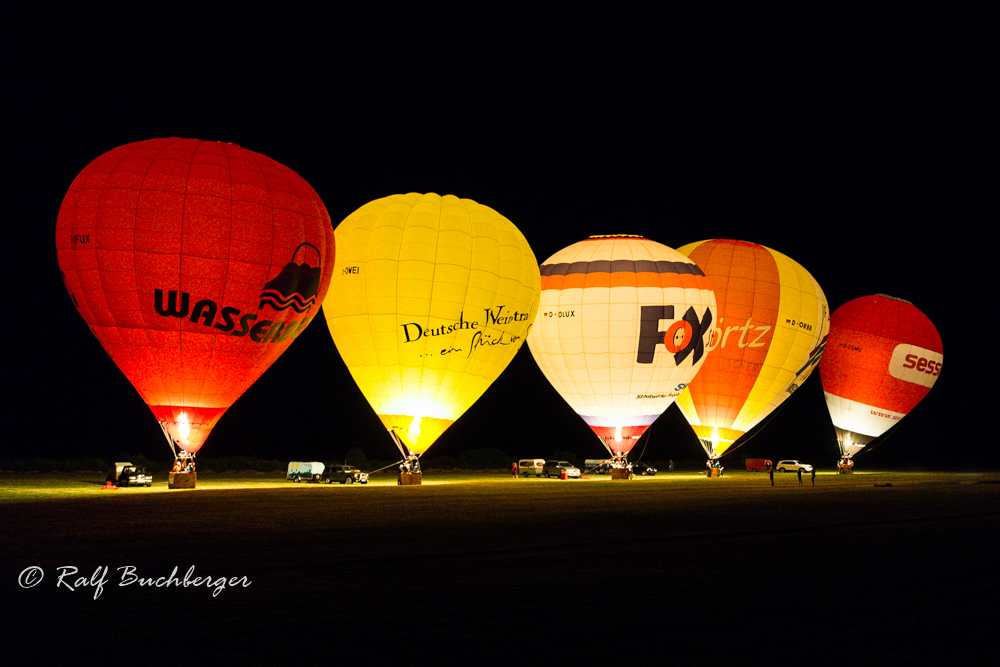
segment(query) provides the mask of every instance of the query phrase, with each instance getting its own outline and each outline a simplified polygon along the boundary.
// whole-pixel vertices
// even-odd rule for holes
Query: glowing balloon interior
[[[560,250],[542,264],[542,292],[538,320],[528,337],[529,349],[546,378],[617,459],[623,457],[658,416],[665,411],[701,368],[716,325],[716,300],[708,280],[697,265],[671,248],[637,236],[595,236]]]
[[[825,348],[829,329],[829,313],[827,301],[819,285],[802,266],[781,253],[754,243],[733,240],[716,239],[689,244],[678,250],[703,268],[715,291],[719,312],[719,322],[704,366],[677,401],[678,406],[701,441],[710,459],[715,459],[734,447],[737,440],[766,417],[805,381],[816,366]]]
[[[333,340],[358,386],[406,456],[421,454],[484,393],[510,362],[526,337],[537,312],[539,287],[538,263],[519,229],[497,212],[471,200],[447,195],[409,193],[376,200],[355,211],[337,227],[337,268],[323,308]]]
[[[837,433],[842,456],[849,459],[897,423],[923,399],[937,380],[943,367],[943,345],[937,330],[927,317],[909,302],[884,295],[875,295],[855,299],[839,307],[832,315],[828,349],[818,366],[829,410]]]
[[[189,453],[196,453],[222,415],[310,323],[326,293],[334,262],[334,235],[328,213],[314,190],[295,172],[267,157],[232,144],[172,138],[148,140],[121,146],[92,161],[73,181],[59,211],[56,233],[59,266],[72,300],[100,343],[141,394],[174,445]]]

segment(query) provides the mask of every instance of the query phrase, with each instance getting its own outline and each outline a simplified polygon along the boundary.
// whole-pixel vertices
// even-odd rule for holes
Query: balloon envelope
[[[818,366],[828,406],[843,456],[851,457],[898,422],[923,399],[937,380],[943,366],[943,345],[937,330],[927,317],[909,302],[884,295],[875,295],[855,299],[839,307],[832,315],[828,348]]]
[[[717,320],[715,294],[700,268],[675,250],[645,238],[632,236],[597,236],[578,242],[554,254],[541,265],[542,293],[538,320],[528,337],[529,349],[546,378],[616,457],[627,453],[654,420],[671,404],[700,369]]]
[[[266,156],[226,143],[174,138],[149,140],[121,146],[92,161],[73,181],[59,211],[56,239],[60,269],[73,302],[106,351],[134,385],[173,440],[186,452],[196,452],[226,409],[275,361],[314,317],[326,292],[334,261],[334,235],[328,213],[314,190],[297,174]]]
[[[323,309],[333,339],[352,376],[386,428],[414,454],[421,454],[484,393],[509,363],[523,343],[538,308],[539,276],[537,262],[525,238],[509,220],[490,208],[469,200],[447,195],[409,193],[376,200],[358,209],[337,227],[337,268]]]
[[[759,423],[796,390],[812,372],[824,350],[829,329],[829,312],[826,298],[818,284],[802,266],[781,253],[758,244],[736,240],[714,239],[685,245],[678,250],[703,268],[715,291],[719,310],[719,322],[704,366],[676,403],[713,459],[728,451],[742,435]]]

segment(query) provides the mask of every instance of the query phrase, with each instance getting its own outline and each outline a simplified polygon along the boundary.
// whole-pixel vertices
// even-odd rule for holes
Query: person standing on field
[[[518,479],[518,464],[515,460],[512,465],[512,476],[514,479]]]

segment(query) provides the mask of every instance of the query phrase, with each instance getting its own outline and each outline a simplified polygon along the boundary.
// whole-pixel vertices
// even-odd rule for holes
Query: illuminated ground
[[[275,475],[200,475],[196,491],[168,491],[161,480],[150,489],[99,490],[103,475],[0,475],[0,540],[4,582],[5,630],[14,634],[5,644],[32,656],[47,651],[66,656],[99,651],[111,636],[134,637],[145,651],[162,652],[181,640],[204,656],[255,658],[288,654],[292,645],[311,643],[334,655],[359,656],[372,664],[409,663],[414,653],[428,659],[544,653],[611,658],[641,654],[691,661],[715,651],[746,662],[836,664],[922,659],[945,644],[970,652],[993,642],[998,586],[992,541],[1000,524],[1000,474],[903,473],[819,474],[815,486],[790,474],[776,475],[773,489],[766,475],[731,472],[715,481],[687,473],[617,483],[602,475],[579,481],[511,480],[509,476],[428,473],[422,487],[397,487],[391,475],[366,486],[292,484]],[[126,566],[145,578],[169,577],[175,566],[180,580],[193,564],[196,576],[249,578],[250,587],[227,588],[214,597],[209,588],[119,586]],[[56,587],[59,566],[76,566],[81,577],[107,565],[107,581],[97,601],[92,587]],[[17,578],[29,566],[41,567],[46,576],[35,588],[22,589]]]

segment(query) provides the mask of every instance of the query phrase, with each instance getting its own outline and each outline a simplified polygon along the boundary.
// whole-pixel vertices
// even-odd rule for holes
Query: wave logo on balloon
[[[279,311],[291,308],[300,314],[309,310],[315,302],[321,279],[320,256],[318,248],[310,243],[301,243],[293,253],[292,260],[284,267],[277,277],[266,283],[260,297],[259,309],[263,309],[266,305]],[[313,266],[306,262],[296,262],[297,254],[306,247],[311,248],[316,253],[316,265]],[[304,249],[303,256],[308,253]]]
[[[282,343],[298,336],[311,320],[309,315],[293,321],[278,321],[284,316],[271,316],[277,319],[262,318],[260,313],[244,313],[239,307],[223,306],[211,299],[199,299],[191,306],[191,293],[174,290],[155,289],[153,297],[155,309],[158,315],[189,320],[237,337],[248,336],[253,343]],[[263,310],[265,304],[278,312],[291,309],[300,314],[307,313],[315,302],[321,281],[320,252],[316,246],[307,242],[299,245],[292,254],[292,259],[281,271],[277,277],[266,283],[261,294],[258,310]],[[301,262],[296,261],[299,251],[307,247],[315,252],[315,267],[305,260]],[[303,258],[309,251],[303,250]]]

